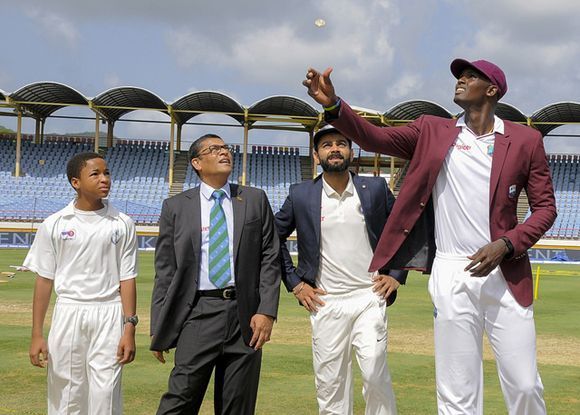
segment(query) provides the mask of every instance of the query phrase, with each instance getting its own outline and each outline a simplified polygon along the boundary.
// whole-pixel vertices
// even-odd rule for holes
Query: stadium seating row
[[[64,169],[67,160],[76,153],[93,150],[91,141],[81,137],[68,141],[63,137],[47,140],[42,144],[34,144],[28,136],[22,143],[22,165],[23,177],[15,178],[12,174],[14,167],[15,141],[11,139],[4,139],[0,136],[0,220],[40,221],[50,214],[66,205],[74,196],[74,192],[68,183]],[[114,175],[110,199],[122,210],[128,213],[140,224],[154,224],[158,222],[162,200],[168,197],[169,188],[167,180],[169,156],[167,143],[138,140],[118,140],[115,146],[103,152]],[[278,210],[284,202],[290,185],[301,180],[300,156],[297,148],[290,148],[266,146],[253,146],[247,160],[248,167],[246,183],[261,188],[267,193],[274,212]],[[580,239],[580,155],[549,155],[549,163],[552,173],[559,215],[554,225],[545,235],[550,238]],[[242,155],[240,147],[236,146],[233,153],[234,167],[231,178],[233,183],[240,183],[242,174]],[[189,167],[184,182],[184,190],[197,186],[200,180]]]
[[[14,165],[15,143],[13,139],[0,138],[0,191],[3,196],[0,202],[0,220],[23,221],[40,221],[67,204],[75,196],[64,171],[67,160],[75,154],[93,150],[93,144],[86,140],[67,141],[60,139],[46,141],[42,144],[34,144],[28,136],[22,143],[22,177],[13,177]],[[169,187],[167,180],[169,160],[167,143],[132,140],[119,140],[114,147],[107,149],[103,152],[113,174],[113,183],[109,198],[118,208],[127,213],[139,224],[157,224],[162,201],[168,197]],[[290,184],[301,180],[299,151],[295,148],[254,146],[248,158],[248,184],[263,188],[268,195],[274,210],[278,210],[285,198]],[[234,169],[231,180],[235,183],[241,182],[242,155],[238,145],[234,152]],[[199,185],[199,181],[192,169],[188,168],[183,190]]]

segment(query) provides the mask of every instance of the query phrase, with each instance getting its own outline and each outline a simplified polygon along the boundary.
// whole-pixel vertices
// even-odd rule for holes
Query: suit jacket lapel
[[[439,172],[444,161],[449,151],[449,148],[453,145],[459,134],[462,128],[456,126],[456,120],[450,120],[446,125],[447,129],[446,133],[437,139],[441,141],[439,146],[435,147],[434,154],[435,159],[437,162],[437,169],[432,171]],[[437,176],[432,180],[436,180]]]
[[[508,127],[505,123],[504,125],[505,131],[505,136],[496,132],[492,160],[490,183],[490,197],[489,201],[491,206],[499,180],[510,143]]]
[[[187,196],[191,201],[187,211],[190,215],[189,219],[186,223],[190,224],[191,240],[192,240],[193,250],[197,264],[200,260],[201,248],[201,216],[200,193],[200,188],[196,186]]]
[[[234,184],[230,184],[232,205],[234,220],[234,227],[233,244],[234,266],[235,266],[244,223],[245,221],[246,206],[246,202],[245,198],[243,194],[243,188],[239,186]]]
[[[314,180],[313,192],[312,197],[309,198],[309,209],[312,220],[312,223],[316,240],[318,242],[318,246],[320,246],[321,226],[321,204],[323,188],[322,181],[322,175]]]

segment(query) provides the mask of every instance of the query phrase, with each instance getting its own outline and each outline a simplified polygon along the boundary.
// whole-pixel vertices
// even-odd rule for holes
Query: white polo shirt
[[[201,240],[201,252],[199,290],[212,290],[217,288],[209,279],[209,265],[208,261],[209,253],[209,237],[210,215],[211,209],[214,204],[214,200],[211,196],[214,191],[219,189],[214,189],[205,183],[201,181],[200,190],[201,218],[202,231]],[[231,191],[229,183],[220,188],[226,193],[221,203],[225,214],[228,233],[230,260],[231,277],[230,282],[225,286],[235,286],[234,266],[233,257],[233,210],[231,196]]]
[[[60,301],[65,300],[85,302],[104,302],[118,298],[120,281],[137,277],[137,241],[135,225],[131,218],[117,210],[104,199],[105,207],[98,211],[82,211],[75,208],[73,201],[63,209],[48,217],[38,228],[34,241],[22,265],[43,277],[54,280],[54,289]]]
[[[349,174],[349,182],[341,196],[322,177],[323,185],[321,204],[320,268],[316,284],[330,294],[341,294],[350,292],[355,289],[372,287],[372,277],[374,273],[367,272],[373,253],[370,243],[360,200]]]
[[[433,191],[433,195],[435,219],[435,237],[437,250],[442,253],[460,256],[473,255],[477,250],[491,241],[489,219],[490,212],[489,207],[491,166],[496,133],[504,134],[504,123],[500,118],[495,117],[493,132],[478,137],[467,127],[464,117],[460,117],[456,124],[461,130],[454,144],[450,147],[436,181]]]

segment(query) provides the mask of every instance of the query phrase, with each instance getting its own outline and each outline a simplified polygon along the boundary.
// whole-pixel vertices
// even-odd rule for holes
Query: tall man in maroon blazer
[[[408,172],[375,252],[370,272],[383,267],[417,269],[430,273],[429,290],[434,306],[435,355],[438,406],[440,414],[483,414],[482,340],[484,331],[489,339],[496,358],[500,382],[509,414],[546,414],[542,384],[537,368],[532,299],[532,275],[527,250],[550,228],[556,217],[554,193],[541,135],[533,129],[502,120],[494,115],[498,100],[508,91],[504,72],[491,62],[455,59],[450,70],[457,79],[454,100],[465,111],[458,120],[424,115],[405,127],[378,128],[360,117],[336,94],[330,78],[331,68],[322,73],[310,68],[304,83],[310,96],[324,107],[326,119],[344,134],[354,138],[363,149],[410,160]],[[524,223],[518,224],[516,210],[518,197],[522,189],[526,190],[532,213]]]

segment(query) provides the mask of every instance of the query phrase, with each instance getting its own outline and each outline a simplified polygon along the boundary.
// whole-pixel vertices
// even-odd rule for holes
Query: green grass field
[[[538,335],[538,358],[549,414],[580,414],[580,267],[547,265],[542,267],[539,297],[535,304],[536,323]],[[401,288],[396,306],[389,308],[389,361],[400,415],[432,414],[436,413],[432,335],[432,308],[426,289],[427,277],[412,273],[406,286]],[[282,292],[281,297],[279,320],[275,327],[272,341],[265,347],[258,403],[257,414],[316,414],[317,410],[311,362],[310,329],[307,314],[288,293]],[[29,365],[28,350],[30,332],[32,288],[35,276],[30,273],[17,273],[13,280],[0,284],[0,414],[44,414],[46,410],[46,371]],[[140,274],[138,280],[138,312],[142,320],[137,331],[138,351],[136,361],[126,367],[123,374],[125,414],[155,414],[159,398],[165,390],[171,363],[160,365],[148,352],[148,325],[149,305],[153,279],[153,253],[142,253],[140,257]],[[485,414],[506,414],[496,373],[494,361],[487,346],[485,356]],[[0,250],[0,271],[9,271],[8,266],[21,263],[27,251],[23,250]],[[355,414],[365,413],[358,373],[355,388]],[[202,413],[213,414],[210,389]],[[567,275],[557,275],[562,270]]]

